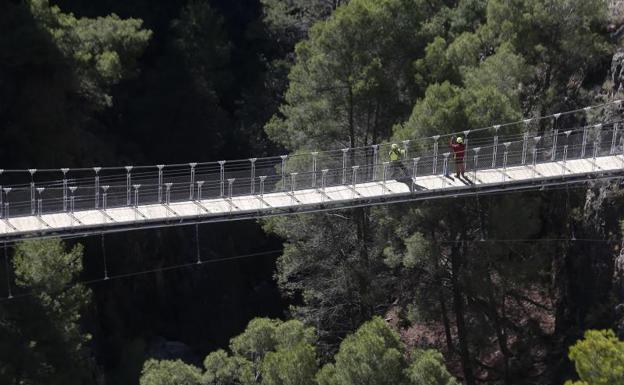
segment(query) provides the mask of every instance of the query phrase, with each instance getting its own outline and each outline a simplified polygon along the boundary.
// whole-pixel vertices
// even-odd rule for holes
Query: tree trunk
[[[454,352],[452,336],[450,322],[447,311],[446,304],[442,290],[438,290],[438,298],[440,305],[441,312],[444,329],[448,354],[453,354]]]
[[[509,359],[512,355],[508,347],[507,336],[501,322],[501,318],[498,313],[493,287],[494,285],[491,278],[491,273],[488,271],[487,279],[488,283],[488,296],[491,320],[492,320],[496,334],[499,347],[503,355],[504,371],[504,383],[507,385],[511,384],[511,381],[509,367]],[[503,293],[501,308],[504,315],[504,301],[505,297]]]
[[[453,298],[453,304],[456,321],[460,352],[460,357],[466,385],[476,385],[474,374],[472,368],[467,338],[467,331],[465,321],[464,302],[459,281],[459,277],[461,269],[461,261],[459,246],[453,245],[451,249],[451,279]]]

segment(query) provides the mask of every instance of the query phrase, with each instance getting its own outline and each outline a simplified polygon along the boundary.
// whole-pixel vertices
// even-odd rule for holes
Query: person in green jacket
[[[400,148],[396,143],[392,143],[389,155],[391,170],[392,173],[395,178],[399,176],[397,174],[397,170],[401,170],[404,177],[409,175],[409,172],[401,160],[405,155],[405,150]]]

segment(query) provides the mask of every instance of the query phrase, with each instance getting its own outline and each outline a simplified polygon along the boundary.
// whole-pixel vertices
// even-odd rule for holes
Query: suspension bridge
[[[555,114],[455,133],[464,137],[466,178],[454,178],[455,161],[449,146],[451,134],[399,141],[403,154],[399,163],[388,161],[390,143],[262,158],[168,165],[12,170],[0,170],[0,179],[12,182],[0,186],[0,240],[6,242],[29,238],[84,235],[186,224],[237,220],[401,202],[512,191],[525,191],[586,182],[592,179],[610,179],[624,177],[624,120],[615,120],[591,124],[586,123],[607,110],[621,112],[622,100]]]

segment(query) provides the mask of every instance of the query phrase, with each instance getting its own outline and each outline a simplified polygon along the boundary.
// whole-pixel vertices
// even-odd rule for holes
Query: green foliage
[[[207,3],[203,1],[193,0],[184,6],[179,17],[172,22],[172,29],[175,35],[173,45],[183,60],[197,92],[215,99],[231,82],[231,74],[227,68],[230,63],[231,45],[225,31],[223,18]]]
[[[348,0],[335,0],[331,1],[323,0],[261,0],[264,16],[264,21],[273,32],[277,34],[280,38],[288,41],[290,45],[293,45],[304,37],[313,24],[318,21],[326,18],[340,5],[348,3]]]
[[[589,330],[585,332],[584,339],[579,341],[574,345],[570,347],[569,358],[574,361],[576,370],[581,381],[573,382],[568,380],[565,385],[577,385],[581,384],[592,385],[620,385],[624,384],[624,341],[619,340],[612,330]]]
[[[447,80],[455,84],[459,83],[459,75],[456,63],[450,59],[447,53],[447,44],[443,37],[438,36],[425,48],[425,57],[415,62],[416,82],[421,88],[426,89],[428,84],[433,83],[440,83]]]
[[[465,31],[473,31],[477,29],[480,24],[485,20],[488,0],[459,0],[450,13],[450,21],[449,32],[453,37]]]
[[[603,0],[545,0],[376,1],[353,0],[310,30],[309,39],[298,45],[285,102],[265,129],[271,138],[290,149],[306,151],[320,147],[367,145],[387,139],[392,128],[393,140],[410,139],[491,126],[554,110],[554,105],[583,103],[577,91],[585,82],[605,75],[596,71],[612,51],[604,32],[606,6]],[[343,335],[335,330],[352,330],[364,320],[389,308],[383,294],[399,293],[398,306],[412,307],[419,322],[432,321],[445,327],[447,350],[461,362],[467,384],[475,378],[472,368],[489,350],[501,351],[488,373],[510,384],[536,365],[527,358],[547,348],[539,337],[549,326],[542,320],[554,318],[556,299],[549,295],[552,255],[558,254],[549,246],[476,243],[479,238],[530,238],[545,234],[552,218],[545,218],[542,196],[530,196],[418,203],[418,210],[407,205],[396,208],[356,211],[332,216],[318,215],[265,221],[265,229],[286,239],[284,254],[278,262],[278,283],[289,294],[301,294],[304,305],[292,308],[295,316],[317,326],[321,340],[335,346]],[[441,357],[420,352],[413,368],[429,367],[432,371],[413,369],[411,376],[423,372],[439,384],[453,379],[435,374]],[[339,383],[338,362],[324,366],[317,377],[320,383]],[[491,131],[472,132],[469,140],[489,143]],[[526,128],[521,124],[504,128],[506,134],[517,134]],[[544,121],[539,127],[529,127],[537,135],[550,128]],[[561,225],[563,233],[569,233],[568,225]],[[399,59],[409,57],[409,64]]]
[[[495,53],[486,59],[477,67],[464,67],[463,75],[465,88],[472,90],[478,89],[481,87],[491,87],[508,97],[510,102],[517,100],[522,86],[529,78],[531,67],[526,65],[524,58],[513,51],[509,45],[502,45]]]
[[[412,362],[406,371],[406,374],[409,379],[409,383],[413,385],[459,385],[458,381],[450,375],[444,364],[443,358],[441,354],[434,350],[417,350],[412,353]]]
[[[133,73],[138,59],[147,45],[152,33],[148,30],[142,29],[142,21],[138,19],[127,19],[123,20],[114,14],[104,17],[92,18],[77,18],[72,14],[63,13],[58,6],[51,6],[48,0],[29,0],[30,9],[34,17],[49,34],[58,48],[74,68],[78,81],[78,88],[81,94],[89,99],[99,108],[111,106],[112,100],[110,93],[111,87]]]
[[[303,215],[285,219],[272,219],[265,222],[265,229],[279,235],[288,240],[284,248],[284,252],[278,261],[278,283],[284,292],[290,295],[301,294],[305,304],[290,308],[297,318],[317,327],[319,336],[322,340],[319,346],[322,355],[331,352],[330,347],[340,341],[347,331],[353,330],[374,315],[373,309],[387,299],[384,294],[388,283],[382,258],[368,257],[382,251],[375,245],[376,239],[375,234],[365,229],[366,233],[358,232],[364,219],[359,212],[345,212],[333,214]]]
[[[282,321],[265,318],[256,318],[251,321],[244,332],[240,335],[232,339],[230,344],[230,348],[234,354],[244,357],[254,362],[261,360],[267,352],[274,350],[277,344],[276,337],[276,329]]]
[[[465,123],[467,120],[462,92],[461,88],[446,81],[440,84],[432,84],[427,89],[424,98],[418,101],[415,106],[411,116],[405,124],[395,128],[395,138],[402,139],[433,135],[458,131],[465,127]]]
[[[293,320],[285,322],[266,318],[256,318],[251,321],[244,332],[230,341],[232,355],[221,349],[209,354],[204,361],[205,372],[179,361],[163,361],[149,360],[145,362],[141,379],[141,385],[185,385],[190,384],[213,385],[250,385],[262,383],[268,385],[313,385],[318,366],[314,344],[316,339],[312,328],[306,327],[299,321]]]
[[[201,379],[201,370],[191,365],[186,364],[180,360],[171,361],[165,360],[158,360],[150,359],[145,362],[140,380],[140,385],[198,385],[202,384]]]
[[[395,134],[398,139],[426,136],[479,128],[501,122],[518,120],[520,116],[520,93],[523,83],[527,81],[530,68],[525,63],[522,57],[516,54],[507,46],[503,46],[494,54],[475,67],[465,66],[460,67],[462,86],[452,84],[447,80],[441,83],[430,84],[423,99],[417,102],[410,118],[405,124],[396,127]],[[452,75],[446,74],[439,79],[453,79]],[[438,62],[437,67],[444,66]]]
[[[83,246],[79,244],[75,245],[70,251],[66,253],[64,243],[58,239],[49,239],[45,240],[20,242],[16,246],[13,262],[17,285],[32,288],[49,316],[49,321],[62,332],[63,338],[77,351],[82,348],[82,343],[90,339],[90,335],[81,335],[79,322],[81,309],[88,304],[91,292],[81,284],[71,284],[82,271]]]
[[[301,322],[293,320],[286,322],[264,318],[257,318],[250,322],[244,333],[232,339],[230,345],[231,349],[235,356],[242,357],[253,363],[253,371],[256,377],[262,376],[264,383],[271,384],[293,384],[300,383],[305,384],[310,383],[316,371],[316,353],[313,345],[315,338],[313,330],[305,327]]]
[[[252,385],[256,384],[271,385],[349,385],[355,384],[394,385],[457,385],[442,363],[442,356],[434,351],[416,351],[413,355],[413,361],[408,368],[405,358],[405,348],[398,335],[378,316],[358,327],[355,333],[345,338],[334,358],[334,363],[328,363],[319,371],[315,348],[316,338],[312,329],[295,320],[286,321],[258,318],[251,321],[244,332],[231,340],[232,356],[220,349],[209,354],[204,361],[205,373],[193,366],[179,361],[159,361],[151,359],[145,362],[140,383],[142,385]]]
[[[562,0],[546,1],[540,0],[518,1],[490,0],[488,4],[487,11],[488,26],[498,35],[501,40],[513,42],[515,48],[527,56],[532,61],[556,62],[560,65],[569,68],[576,65],[584,67],[597,63],[601,56],[610,51],[604,37],[598,31],[599,26],[607,20],[606,0]]]
[[[38,290],[54,293],[63,290],[82,269],[83,246],[78,244],[72,248],[69,252],[65,252],[65,246],[63,242],[57,239],[50,239],[39,241],[26,241],[17,244],[13,261],[16,277],[16,282],[22,286],[30,286]]]
[[[524,57],[527,63],[535,65],[537,70],[533,80],[545,104],[561,104],[560,96],[577,92],[583,85],[587,77],[595,71],[602,63],[607,63],[614,48],[608,43],[602,27],[607,24],[607,9],[606,0],[561,0],[545,1],[541,0],[519,1],[492,0],[488,2],[487,15],[487,22],[483,29],[487,30],[491,45],[496,46],[505,43],[510,43],[515,51]]]
[[[407,269],[412,269],[418,266],[427,265],[427,259],[433,252],[429,243],[422,233],[416,232],[405,239],[405,253],[398,252],[391,247],[384,249],[385,262],[389,267],[394,268],[401,266]]]
[[[361,326],[354,334],[349,336],[341,343],[340,348],[335,357],[335,364],[328,364],[320,371],[317,380],[320,385],[343,385],[360,384],[393,385],[402,384],[406,381],[403,372],[405,364],[403,356],[403,348],[398,336],[381,318],[376,317]]]
[[[309,39],[296,46],[296,63],[292,68],[289,76],[290,84],[280,111],[266,126],[266,130],[271,138],[291,150],[342,145],[364,145],[388,136],[390,128],[408,108],[404,95],[410,91],[411,77],[409,56],[423,49],[425,45],[414,32],[419,30],[419,24],[425,16],[417,7],[417,1],[389,0],[378,1],[368,0],[354,0],[336,10],[326,22],[317,24],[311,30]],[[400,50],[404,55],[395,54]]]
[[[446,60],[458,68],[467,67],[476,67],[478,64],[480,59],[483,55],[482,50],[482,41],[476,33],[469,32],[465,32],[452,41],[448,46],[448,48],[445,54]]]
[[[60,336],[71,349],[78,353],[82,348],[82,344],[90,340],[90,335],[82,335],[80,329],[80,311],[89,303],[91,292],[81,284],[71,284],[82,271],[83,247],[80,243],[76,245],[67,253],[64,244],[60,239],[47,239],[36,241],[26,241],[17,243],[13,260],[15,272],[15,280],[18,285],[32,288],[45,309],[50,323],[60,331]]]
[[[265,358],[262,363],[261,371],[263,380],[261,384],[270,385],[311,385],[315,384],[314,377],[318,369],[315,349],[313,345],[302,341],[296,345],[285,348],[278,349],[277,351],[267,353]]]
[[[87,382],[94,371],[85,345],[92,337],[81,330],[81,312],[91,301],[91,292],[82,285],[72,283],[82,271],[83,247],[78,244],[67,252],[62,241],[55,239],[46,240],[21,242],[16,245],[13,260],[17,285],[33,291],[33,297],[24,299],[24,304],[12,304],[0,310],[0,334],[2,342],[0,346],[0,383],[6,375],[19,383],[30,384],[42,383],[56,385]]]
[[[202,376],[202,385],[223,385],[240,384],[242,385],[255,384],[255,377],[253,373],[252,363],[243,357],[237,356],[229,356],[228,353],[222,350],[218,350],[211,353],[205,358],[204,363],[205,372]]]

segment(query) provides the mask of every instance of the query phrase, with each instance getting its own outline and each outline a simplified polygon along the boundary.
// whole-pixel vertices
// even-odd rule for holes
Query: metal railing
[[[397,162],[389,162],[390,142],[361,147],[240,160],[224,160],[215,162],[114,168],[107,168],[43,170],[10,170],[13,180],[21,178],[23,182],[0,186],[0,217],[7,218],[84,210],[106,210],[117,207],[132,207],[149,204],[170,204],[174,202],[213,199],[229,199],[239,196],[261,195],[275,191],[294,192],[310,189],[322,190],[334,186],[353,186],[357,184],[401,179],[412,180],[417,177],[453,174],[456,163],[449,145],[449,135],[435,137],[397,142],[405,155]],[[476,171],[491,169],[502,171],[510,167],[559,161],[563,163],[562,174],[566,172],[565,164],[568,160],[622,154],[624,150],[624,120],[568,128],[556,123],[559,118],[555,113],[555,123],[549,130],[541,130],[535,120],[524,120],[512,130],[501,130],[501,126],[462,132],[466,148],[463,160],[467,176],[476,178]]]

